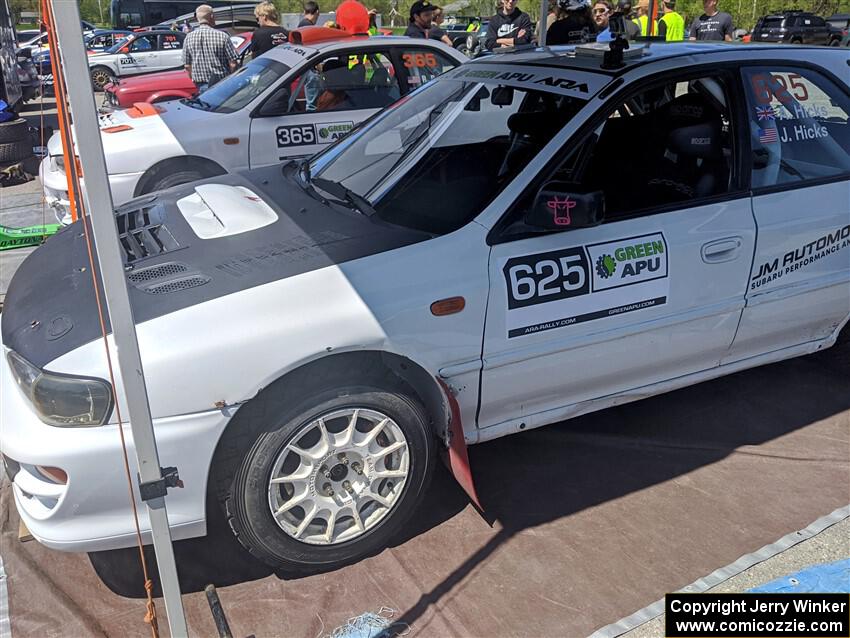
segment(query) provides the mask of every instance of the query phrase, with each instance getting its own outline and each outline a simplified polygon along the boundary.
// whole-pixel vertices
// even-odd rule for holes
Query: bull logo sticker
[[[559,200],[557,196],[555,196],[547,202],[547,207],[552,211],[554,223],[560,226],[569,226],[571,223],[570,212],[578,203],[566,196],[563,200]]]

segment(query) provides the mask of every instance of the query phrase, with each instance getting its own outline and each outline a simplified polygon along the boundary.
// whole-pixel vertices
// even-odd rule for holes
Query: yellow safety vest
[[[661,18],[662,21],[666,23],[666,41],[684,41],[684,20],[682,16],[673,10],[673,12],[665,13]]]
[[[648,35],[647,31],[649,20],[648,16],[640,16],[633,21],[640,27],[640,32],[641,36],[646,36]],[[658,32],[656,23],[653,23],[653,31],[652,35],[657,35]]]

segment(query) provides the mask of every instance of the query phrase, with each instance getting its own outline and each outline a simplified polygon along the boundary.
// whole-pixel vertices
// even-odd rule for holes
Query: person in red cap
[[[410,22],[404,34],[406,36],[416,38],[425,39],[429,39],[429,30],[431,30],[434,5],[428,0],[416,0],[410,8]]]

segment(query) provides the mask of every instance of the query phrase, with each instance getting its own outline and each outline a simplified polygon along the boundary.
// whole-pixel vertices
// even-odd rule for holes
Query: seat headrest
[[[722,123],[720,114],[707,98],[699,94],[689,93],[676,98],[660,109],[657,124],[666,133],[667,148],[676,154],[695,158],[710,159],[719,157],[723,151],[720,138]]]

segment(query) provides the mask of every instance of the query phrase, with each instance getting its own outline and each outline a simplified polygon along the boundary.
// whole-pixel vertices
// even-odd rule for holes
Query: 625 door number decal
[[[313,124],[305,124],[303,125],[293,125],[279,126],[276,130],[277,144],[278,148],[306,145],[312,145],[317,143],[315,129]]]
[[[590,278],[588,274],[588,264],[585,252],[580,246],[561,250],[509,259],[504,267],[504,273],[508,286],[508,309],[521,308],[541,303],[587,294],[590,290]]]

